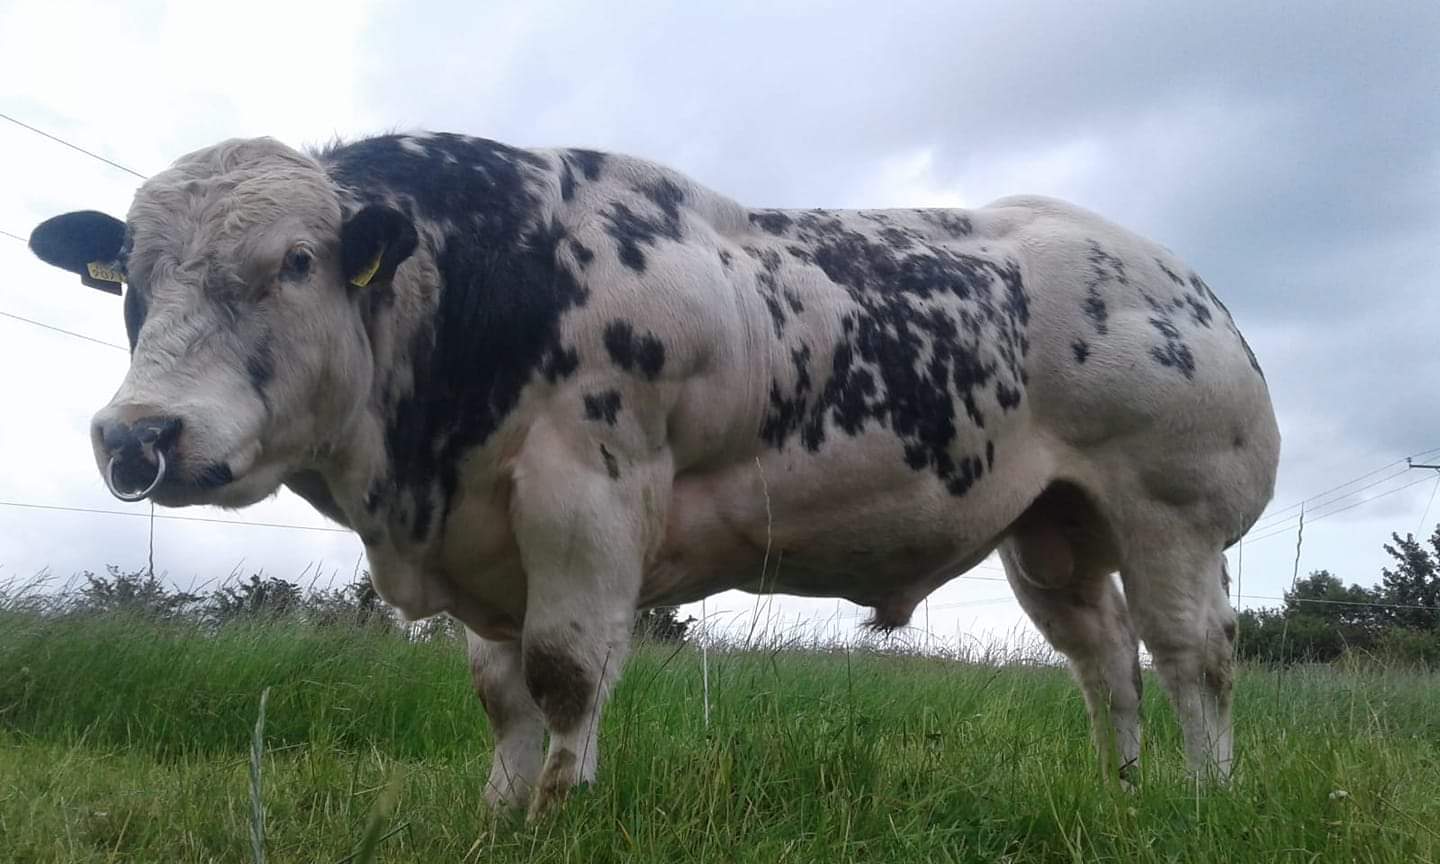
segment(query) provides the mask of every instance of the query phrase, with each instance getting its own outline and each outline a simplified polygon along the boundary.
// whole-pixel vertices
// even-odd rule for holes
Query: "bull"
[[[377,136],[303,153],[270,139],[230,140],[184,156],[140,187],[124,221],[90,210],[42,222],[29,241],[38,257],[122,298],[131,362],[116,396],[94,416],[91,433],[99,473],[115,495],[173,506],[245,507],[287,487],[362,539],[378,594],[411,620],[446,613],[465,624],[474,682],[497,741],[486,800],[539,813],[596,774],[600,712],[624,664],[635,609],[693,601],[727,588],[841,598],[873,608],[873,627],[902,627],[925,596],[998,550],[1015,595],[1046,640],[1067,657],[1086,699],[1106,773],[1132,773],[1140,753],[1141,639],[1177,709],[1190,768],[1224,777],[1231,767],[1232,614],[1223,554],[1257,519],[1273,493],[1280,438],[1261,367],[1215,292],[1171,252],[1079,207],[1044,197],[1008,197],[976,209],[790,210],[748,208],[669,169],[637,158],[578,149],[522,149],[459,134]]]

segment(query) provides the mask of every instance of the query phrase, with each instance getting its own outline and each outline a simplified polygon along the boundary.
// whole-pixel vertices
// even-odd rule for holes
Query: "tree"
[[[1334,661],[1348,650],[1372,648],[1376,643],[1386,623],[1377,592],[1357,585],[1347,586],[1327,570],[1318,570],[1297,581],[1293,589],[1284,593],[1283,607],[1273,609],[1245,610],[1239,616],[1239,654],[1242,658],[1280,663]]]
[[[1430,537],[1428,549],[1409,533],[1402,539],[1397,533],[1392,533],[1393,544],[1385,544],[1384,549],[1395,559],[1396,568],[1383,568],[1380,593],[1386,603],[1412,607],[1421,606],[1430,608],[1392,608],[1387,610],[1389,621],[1399,627],[1418,630],[1440,630],[1440,583],[1440,525]]]
[[[1297,581],[1293,589],[1285,593],[1285,608],[1289,614],[1311,616],[1344,633],[1353,642],[1367,642],[1385,622],[1383,611],[1379,605],[1382,601],[1378,592],[1358,585],[1345,586],[1343,581],[1326,570],[1318,570]]]

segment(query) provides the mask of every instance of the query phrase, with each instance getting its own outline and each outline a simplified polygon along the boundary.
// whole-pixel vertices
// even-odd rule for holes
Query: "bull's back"
[[[1093,481],[1102,495],[1106,473],[1204,485],[1228,484],[1235,524],[1251,521],[1271,494],[1278,437],[1262,375],[1227,310],[1199,277],[1162,247],[1076,207],[1044,198],[1012,198],[972,211],[756,211],[750,231],[733,236],[732,283],[752,292],[762,350],[747,355],[736,376],[759,401],[760,424],[746,458],[677,484],[678,522],[726,526],[725,546],[785,548],[791,590],[818,591],[830,572],[877,595],[904,582],[950,572],[986,551],[1033,499],[1057,478]]]

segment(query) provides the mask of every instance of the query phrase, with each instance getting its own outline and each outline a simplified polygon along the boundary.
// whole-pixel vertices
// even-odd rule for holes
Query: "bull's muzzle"
[[[118,499],[129,502],[144,500],[154,493],[164,480],[173,451],[181,425],[179,418],[145,418],[134,423],[113,420],[103,423],[98,431],[108,457],[103,474],[108,489]]]

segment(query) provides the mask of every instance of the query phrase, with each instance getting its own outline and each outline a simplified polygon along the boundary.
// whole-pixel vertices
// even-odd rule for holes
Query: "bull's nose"
[[[124,500],[140,500],[148,496],[160,484],[169,465],[174,463],[174,450],[182,425],[178,417],[145,417],[131,422],[116,418],[97,419],[93,433],[102,446],[105,456],[104,477],[113,495]]]

